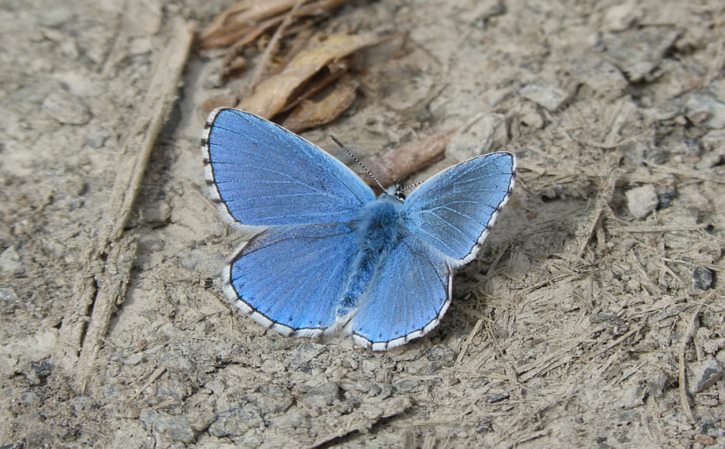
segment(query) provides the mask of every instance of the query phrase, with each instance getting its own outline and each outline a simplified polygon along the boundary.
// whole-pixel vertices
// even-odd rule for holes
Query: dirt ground
[[[725,287],[723,283],[725,230],[725,4],[719,0],[540,1],[536,0],[352,1],[319,25],[322,29],[407,35],[395,57],[381,57],[378,48],[367,49],[363,96],[336,122],[303,135],[331,151],[331,133],[371,160],[388,149],[435,131],[456,128],[445,159],[415,176],[419,181],[455,162],[483,152],[505,149],[518,155],[519,176],[514,193],[477,260],[456,275],[453,304],[437,329],[421,340],[386,353],[371,353],[346,338],[325,342],[283,337],[231,312],[221,291],[220,270],[243,236],[227,227],[206,197],[198,143],[203,121],[199,106],[211,96],[243,90],[249,75],[221,83],[219,52],[194,50],[183,65],[177,100],[152,152],[131,219],[111,246],[104,238],[114,211],[111,191],[133,145],[124,146],[138,117],[155,115],[144,100],[161,53],[174,45],[174,24],[180,20],[202,26],[232,1],[7,1],[0,3],[0,442],[0,448],[332,447],[479,448],[725,448]],[[126,292],[103,307],[82,299]],[[103,312],[113,316],[107,329],[93,321]]]

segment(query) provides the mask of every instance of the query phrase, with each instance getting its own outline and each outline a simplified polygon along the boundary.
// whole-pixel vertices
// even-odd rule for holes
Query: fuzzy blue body
[[[357,254],[354,256],[340,304],[337,309],[337,317],[344,317],[357,307],[360,300],[371,281],[378,267],[385,258],[398,243],[404,232],[402,221],[403,202],[394,196],[385,193],[361,209],[360,219],[354,225],[357,244]]]

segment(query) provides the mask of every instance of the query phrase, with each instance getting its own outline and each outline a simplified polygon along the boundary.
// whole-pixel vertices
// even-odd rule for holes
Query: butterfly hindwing
[[[374,350],[386,350],[422,336],[434,328],[448,307],[451,297],[452,274],[444,258],[433,252],[422,242],[412,236],[407,236],[400,241],[380,265],[371,283],[364,302],[353,319],[351,328],[355,341]]]
[[[241,311],[265,326],[286,335],[294,334],[310,336],[318,335],[335,323],[336,316],[335,312],[357,242],[351,228],[344,224],[297,226],[289,228],[273,227],[252,238],[233,258],[224,273],[225,290],[232,303]]]
[[[505,152],[498,152],[484,155],[459,163],[436,175],[417,188],[405,202],[405,224],[411,233],[450,259],[453,267],[461,266],[471,261],[476,255],[479,247],[511,192],[515,177],[515,159],[512,154]]]
[[[346,222],[356,216],[361,206],[375,199],[374,192],[346,166],[310,142],[258,116],[234,109],[218,109],[213,112],[207,122],[202,140],[202,151],[211,195],[228,221],[245,225],[260,226],[332,223]]]

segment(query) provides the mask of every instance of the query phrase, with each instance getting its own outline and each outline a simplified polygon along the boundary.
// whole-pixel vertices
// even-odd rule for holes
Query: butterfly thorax
[[[380,197],[366,205],[361,211],[360,219],[354,223],[358,241],[358,251],[353,260],[340,305],[338,306],[337,315],[342,317],[346,315],[357,306],[360,299],[364,294],[378,266],[386,256],[398,243],[404,231],[402,224],[402,210],[403,202],[394,196],[383,193]]]

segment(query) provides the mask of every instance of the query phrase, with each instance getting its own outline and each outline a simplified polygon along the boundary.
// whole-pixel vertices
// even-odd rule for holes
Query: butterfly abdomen
[[[357,225],[358,251],[353,260],[341,301],[337,311],[337,316],[344,316],[350,313],[357,305],[367,288],[378,266],[390,251],[398,243],[402,229],[401,224],[401,211],[402,202],[389,195],[385,195],[375,200],[362,210],[361,217]]]

